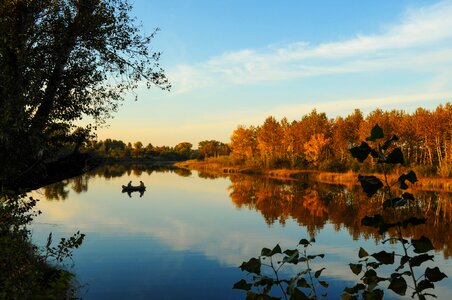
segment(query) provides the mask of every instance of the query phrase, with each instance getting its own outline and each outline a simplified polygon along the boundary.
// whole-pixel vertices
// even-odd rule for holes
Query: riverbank
[[[266,169],[241,166],[224,165],[218,162],[210,162],[195,160],[190,160],[174,164],[178,167],[215,174],[256,174],[278,179],[293,180],[312,180],[328,184],[359,185],[358,177],[358,173],[350,171],[345,173],[325,172],[313,170],[278,169]],[[441,178],[419,177],[412,189],[417,190],[443,192],[452,192],[452,178]],[[399,175],[388,175],[389,182],[396,182]],[[371,175],[382,176],[382,174],[364,174]]]

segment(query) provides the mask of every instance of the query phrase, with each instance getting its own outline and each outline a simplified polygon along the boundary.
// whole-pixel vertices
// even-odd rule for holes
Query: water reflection
[[[436,249],[443,252],[446,258],[450,257],[452,248],[451,228],[452,212],[451,193],[443,192],[415,192],[416,201],[412,201],[406,207],[399,209],[394,213],[382,210],[381,200],[367,198],[359,186],[348,187],[339,185],[329,185],[316,182],[307,183],[294,181],[284,181],[267,178],[235,175],[231,177],[230,196],[235,205],[239,208],[246,207],[260,212],[269,226],[276,222],[284,224],[288,218],[296,220],[299,225],[306,226],[311,236],[315,236],[327,223],[332,223],[337,231],[346,230],[354,239],[363,238],[367,239],[372,238],[376,241],[385,240],[387,236],[378,234],[377,229],[361,225],[361,220],[367,215],[382,214],[390,223],[410,217],[427,218],[427,224],[404,229],[403,235],[407,237],[418,238],[423,235],[431,239]],[[389,236],[395,236],[395,232],[389,231]]]
[[[215,295],[215,299],[243,299],[243,293],[231,290],[232,283],[241,278],[240,263],[259,253],[261,247],[279,244],[291,248],[301,237],[316,236],[317,242],[312,251],[316,253],[326,253],[328,260],[325,273],[331,285],[329,289],[336,287],[337,292],[329,291],[329,296],[340,295],[344,287],[357,280],[347,265],[356,259],[357,250],[361,246],[371,250],[382,238],[374,229],[362,226],[360,220],[366,215],[378,213],[381,206],[378,200],[369,201],[358,188],[297,181],[285,181],[254,176],[235,175],[230,177],[199,173],[178,169],[173,170],[114,165],[44,188],[42,194],[47,197],[66,201],[41,201],[39,208],[45,213],[39,217],[43,243],[48,232],[57,230],[71,232],[79,229],[88,235],[82,249],[75,253],[76,271],[82,283],[90,285],[90,291],[83,299],[146,298],[151,294],[157,299],[180,299],[181,292],[174,288],[175,281],[185,285],[185,299],[206,299],[205,295]],[[428,224],[406,229],[405,235],[416,237],[427,235],[445,258],[450,256],[450,233],[451,213],[450,194],[418,192],[415,200],[402,214],[427,217]],[[139,201],[124,201],[129,198],[121,192],[121,185],[130,181],[143,181],[150,187]],[[451,293],[447,282],[442,284],[445,290],[440,295]],[[448,275],[451,269],[449,261],[443,260]],[[37,226],[35,230],[38,240],[40,232]]]

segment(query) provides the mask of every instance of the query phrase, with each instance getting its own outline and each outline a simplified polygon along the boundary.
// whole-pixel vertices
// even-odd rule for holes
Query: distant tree
[[[183,142],[178,144],[174,147],[174,151],[181,156],[181,157],[186,159],[190,157],[191,152],[192,148],[193,145],[191,143],[187,142]]]
[[[205,158],[210,157],[214,157],[218,156],[218,148],[221,143],[219,141],[213,140],[205,140],[198,143],[198,149],[199,151],[201,156]]]

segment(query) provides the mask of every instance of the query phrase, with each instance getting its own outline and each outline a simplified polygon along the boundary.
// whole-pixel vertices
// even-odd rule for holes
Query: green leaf
[[[272,250],[271,252],[271,256],[273,256],[275,254],[279,254],[283,253],[281,252],[281,248],[278,243]]]
[[[414,239],[413,238],[411,242],[414,248],[414,252],[417,253],[424,253],[434,249],[434,248],[431,242],[427,237],[423,236],[420,236],[422,237],[416,240]]]
[[[382,184],[381,180],[374,176],[365,176],[359,175],[358,178],[364,191],[367,195],[368,197],[372,197],[382,186],[383,188],[383,182]]]
[[[243,271],[247,271],[247,272],[256,274],[260,275],[261,271],[261,263],[259,259],[255,258],[251,258],[248,262],[243,262],[240,267],[241,270]]]
[[[310,288],[310,285],[305,278],[300,278],[297,282],[297,286],[303,288]]]
[[[371,141],[375,141],[384,137],[384,134],[382,128],[377,124],[372,128],[370,137],[367,137],[366,140]]]
[[[249,291],[251,289],[252,285],[252,284],[247,283],[244,279],[241,279],[241,280],[237,282],[233,285],[233,289],[237,289]]]
[[[352,156],[362,163],[368,156],[370,152],[371,154],[372,149],[366,142],[362,142],[360,146],[354,147],[349,150]]]
[[[355,275],[358,275],[362,270],[362,264],[355,264],[351,263],[349,264],[350,268]]]
[[[433,261],[434,256],[433,255],[429,255],[425,253],[412,257],[409,261],[409,262],[412,267],[416,267],[419,266],[423,263],[429,260]]]
[[[289,255],[283,258],[283,262],[294,263],[294,264],[298,263],[299,255],[299,253],[297,249],[291,250],[288,249],[284,251],[284,254]]]
[[[377,253],[373,253],[371,256],[375,258],[377,260],[382,264],[393,264],[394,262],[395,252],[389,253],[385,251],[381,251]]]
[[[383,162],[389,164],[398,164],[398,163],[402,164],[404,163],[404,159],[403,154],[400,148],[395,148]]]
[[[263,256],[267,257],[271,256],[271,250],[268,248],[262,248],[261,252],[261,256]]]
[[[410,170],[406,175],[406,180],[410,181],[413,184],[418,181],[417,177],[414,171]]]
[[[299,241],[299,245],[303,245],[306,246],[310,244],[310,242],[306,239],[302,239]]]
[[[368,252],[364,249],[361,247],[360,247],[358,255],[360,259],[361,258],[369,256]]]
[[[403,296],[405,295],[407,288],[407,284],[406,280],[402,277],[392,278],[388,287],[388,288],[392,290],[396,293]]]
[[[309,299],[307,295],[306,295],[301,291],[300,290],[295,288],[289,299],[290,300],[307,300]]]
[[[377,289],[376,290],[364,291],[362,297],[363,300],[379,300],[383,299],[384,294],[383,290]]]
[[[315,278],[318,278],[321,274],[326,268],[323,268],[315,272],[315,275],[314,273]]]
[[[434,288],[434,284],[430,281],[425,279],[421,281],[420,281],[417,286],[418,288],[417,292],[420,292],[426,289],[431,288],[433,289]]]
[[[443,279],[447,277],[444,273],[442,273],[438,267],[430,268],[427,267],[426,272],[425,270],[425,275],[430,281],[435,282],[441,281]]]

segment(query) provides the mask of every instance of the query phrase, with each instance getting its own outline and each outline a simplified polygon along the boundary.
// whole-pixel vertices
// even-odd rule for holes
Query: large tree
[[[156,86],[168,90],[170,86],[159,63],[160,53],[151,51],[149,45],[156,31],[147,36],[143,35],[135,19],[130,16],[131,6],[128,0],[0,0],[0,125],[1,165],[14,159],[14,154],[21,155],[15,158],[23,158],[24,165],[13,167],[19,170],[27,167],[27,162],[42,151],[46,127],[54,123],[62,123],[70,125],[85,117],[92,117],[97,123],[105,120],[114,111],[127,92],[133,90],[142,82],[149,86]]]

